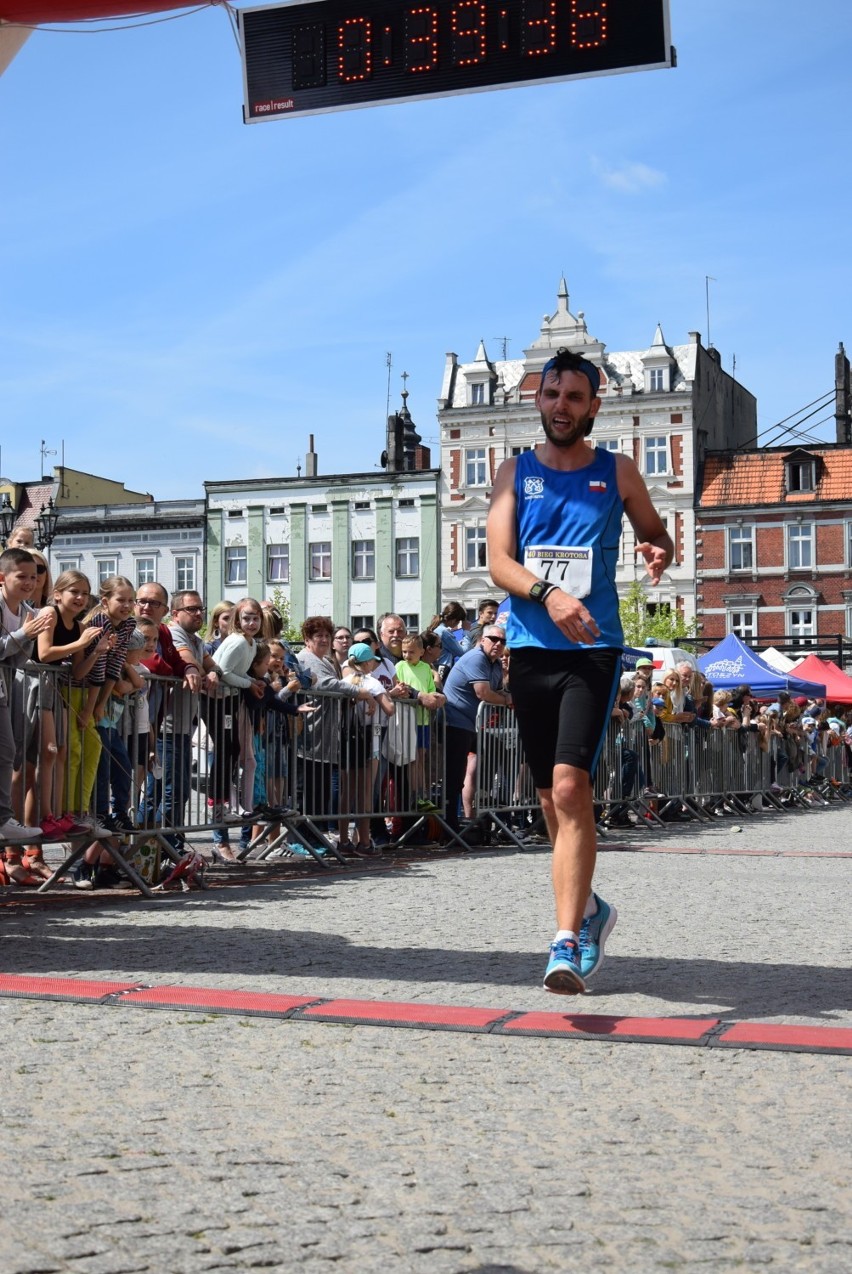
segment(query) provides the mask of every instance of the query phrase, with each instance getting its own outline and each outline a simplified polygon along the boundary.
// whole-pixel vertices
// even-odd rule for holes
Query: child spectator
[[[351,843],[348,836],[349,817],[341,818],[339,848],[341,852],[366,857],[376,853],[370,831],[370,814],[374,805],[374,787],[378,770],[381,735],[381,719],[376,707],[388,718],[393,717],[395,706],[384,685],[373,674],[381,662],[377,652],[368,643],[356,642],[350,647],[343,668],[343,680],[359,692],[359,702],[351,701],[342,705],[344,726],[341,731],[340,770],[340,809],[359,815],[355,824],[357,840]]]
[[[120,697],[141,687],[141,677],[129,678],[126,672],[126,659],[131,642],[135,641],[136,621],[133,614],[135,591],[129,580],[119,575],[106,578],[100,589],[100,605],[89,617],[91,626],[111,633],[116,638],[108,654],[96,660],[89,677],[90,685],[89,700],[93,705],[93,715],[102,748],[97,773],[97,817],[102,826],[120,831],[132,831],[135,825],[129,817],[131,790],[130,760],[122,737],[117,727],[125,707]],[[136,662],[142,657],[144,639],[139,635]],[[110,811],[110,789],[112,793],[112,811]]]
[[[41,840],[42,832],[39,827],[27,827],[14,817],[13,800],[13,782],[16,771],[20,772],[24,753],[23,686],[15,676],[15,669],[21,669],[32,656],[34,641],[49,623],[49,615],[35,611],[29,602],[37,585],[36,562],[26,549],[10,548],[0,554],[0,841],[6,841],[6,874],[11,883],[31,885],[41,883],[22,863],[22,845]],[[18,803],[23,806],[23,792]]]
[[[395,669],[398,682],[412,686],[418,694],[438,695],[437,707],[441,707],[446,701],[444,696],[438,693],[430,666],[423,658],[424,651],[423,642],[419,636],[411,635],[403,639],[402,646],[403,659],[397,664]],[[422,800],[429,795],[426,779],[427,772],[427,755],[430,747],[431,721],[430,710],[418,704],[415,711],[416,729],[416,755],[414,766],[415,795]]]
[[[231,631],[231,623],[233,612],[233,605],[225,601],[220,601],[213,609],[210,618],[207,634],[207,639],[204,644],[205,654],[213,655]]]

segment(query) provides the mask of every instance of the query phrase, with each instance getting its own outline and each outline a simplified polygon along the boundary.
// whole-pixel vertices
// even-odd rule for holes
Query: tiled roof
[[[734,453],[712,452],[705,458],[699,505],[703,509],[727,506],[746,507],[801,504],[808,505],[829,501],[841,501],[852,503],[852,448],[798,448]],[[817,460],[815,486],[813,491],[787,491],[785,463],[792,455],[799,459],[810,455]]]
[[[36,521],[43,507],[56,492],[56,484],[54,480],[43,482],[28,483],[23,486],[16,524],[22,527],[28,527],[35,528]]]

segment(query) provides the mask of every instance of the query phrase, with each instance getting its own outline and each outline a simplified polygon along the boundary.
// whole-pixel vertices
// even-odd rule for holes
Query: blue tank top
[[[582,600],[595,619],[601,632],[595,647],[623,647],[615,576],[624,507],[618,489],[614,453],[595,447],[591,464],[579,470],[561,471],[544,466],[532,450],[517,457],[515,474],[517,558],[542,579],[553,582]],[[574,650],[591,648],[571,641],[557,628],[542,605],[527,598],[513,597],[507,632],[508,646]]]

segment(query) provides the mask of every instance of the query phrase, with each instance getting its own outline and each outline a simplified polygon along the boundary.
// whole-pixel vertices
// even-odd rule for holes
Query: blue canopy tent
[[[697,659],[698,668],[716,689],[734,689],[741,684],[747,684],[756,698],[768,698],[786,690],[792,695],[805,695],[809,697],[825,697],[826,685],[801,679],[791,672],[785,673],[774,668],[763,660],[734,634],[729,634],[714,648]]]

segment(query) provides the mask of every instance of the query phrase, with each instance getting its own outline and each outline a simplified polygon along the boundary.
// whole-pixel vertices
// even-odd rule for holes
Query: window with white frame
[[[485,400],[485,387],[483,382],[470,384],[470,401],[471,405],[483,405]]]
[[[790,525],[787,529],[788,569],[792,570],[812,568],[814,563],[813,558],[813,524],[803,522]]]
[[[175,586],[177,591],[194,591],[196,587],[196,579],[195,560],[194,556],[180,556],[175,558]]]
[[[226,547],[225,554],[225,584],[232,586],[245,586],[247,582],[247,548],[243,546]]]
[[[280,584],[289,583],[290,573],[289,544],[267,544],[267,582]]]
[[[649,388],[650,392],[663,392],[664,388],[664,370],[661,368],[653,368],[649,370]]]
[[[375,540],[354,540],[352,546],[352,580],[371,580],[375,578]]]
[[[57,562],[57,576],[67,571],[79,571],[80,567],[80,562],[79,558],[71,559],[60,559]]]
[[[465,450],[465,486],[486,486],[486,450],[482,448]]]
[[[510,446],[509,455],[512,457],[516,457],[526,452],[533,450],[533,444],[527,444],[523,445]]]
[[[477,570],[485,568],[487,564],[486,529],[484,525],[465,526],[464,562],[466,570]]]
[[[402,613],[400,617],[405,625],[408,633],[419,633],[419,615],[416,613]]]
[[[396,549],[395,553],[397,578],[417,578],[420,572],[419,563],[419,537],[399,537],[396,542]]]
[[[666,436],[650,436],[645,439],[645,474],[649,476],[661,475],[668,472],[668,440]]]
[[[156,581],[155,566],[155,559],[152,557],[138,557],[136,560],[136,587],[138,588],[144,584],[152,583]]]
[[[97,580],[99,589],[109,577],[118,574],[118,560],[115,556],[108,558],[100,558],[97,562]]]
[[[615,439],[611,438],[607,439],[598,439],[596,445],[603,450],[614,453],[618,453],[620,449],[619,439]]]
[[[314,582],[331,580],[331,542],[323,541],[309,543],[309,580]]]
[[[351,615],[351,627],[353,634],[361,629],[368,629],[372,630],[374,627],[374,615],[370,614]]]
[[[751,571],[754,567],[754,554],[753,527],[737,526],[728,528],[729,568],[732,572],[739,571]]]
[[[751,610],[742,610],[740,611],[731,611],[729,615],[729,631],[746,643],[756,639],[757,633],[755,612]]]
[[[807,638],[815,636],[816,632],[815,623],[815,611],[813,607],[797,607],[789,609],[788,616],[788,635],[790,639],[803,641]]]
[[[787,632],[790,639],[800,641],[804,644],[812,644],[805,639],[815,637],[817,632],[817,608],[818,598],[814,589],[808,586],[800,585],[789,588],[784,598],[787,609]]]

